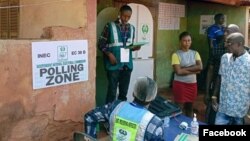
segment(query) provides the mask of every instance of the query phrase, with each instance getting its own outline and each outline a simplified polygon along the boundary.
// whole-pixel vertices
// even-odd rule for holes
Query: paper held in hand
[[[139,46],[142,46],[149,43],[150,42],[135,42],[131,45],[127,47],[131,49]]]

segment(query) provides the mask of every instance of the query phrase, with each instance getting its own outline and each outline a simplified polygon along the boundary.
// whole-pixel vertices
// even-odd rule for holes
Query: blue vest
[[[121,48],[125,48],[133,43],[135,29],[133,25],[130,24],[130,28],[127,37],[128,37],[125,43],[125,47],[124,45],[121,32],[118,26],[113,22],[112,22],[108,24],[110,32],[109,30],[109,34],[110,33],[108,42],[109,42],[108,46],[109,46],[108,52],[109,51],[116,57],[117,63],[116,65],[111,65],[111,64],[107,56],[104,57],[104,62],[106,70],[117,70],[121,68],[125,65],[130,69],[132,70],[133,68],[132,55],[132,51],[133,50],[129,49],[129,61],[127,62],[121,62],[120,57],[121,59],[121,55],[120,53]]]
[[[146,109],[142,107],[138,107],[128,102],[121,102],[120,104],[116,106],[116,107],[111,114],[110,123],[110,133],[112,141],[122,140],[137,141],[143,141],[145,137],[144,138],[146,130],[146,129],[149,123],[154,116],[154,114],[153,114]]]

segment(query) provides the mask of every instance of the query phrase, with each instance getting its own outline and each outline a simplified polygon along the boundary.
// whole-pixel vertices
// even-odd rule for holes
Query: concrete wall
[[[39,19],[43,19],[49,14],[45,12],[43,15],[44,9],[40,11],[38,7],[34,8],[29,7],[27,11],[24,6],[22,9],[21,15],[30,15],[26,12],[36,13],[36,16],[32,16],[32,21],[27,18],[22,17],[20,23],[25,22],[28,24],[24,26],[27,30],[27,34],[22,33],[21,37],[34,38],[39,38],[42,33],[47,38],[42,41],[59,40],[84,39],[88,40],[88,53],[89,74],[88,81],[66,85],[34,90],[32,88],[32,70],[31,47],[32,40],[0,40],[0,58],[1,62],[0,69],[1,78],[0,85],[0,140],[3,141],[38,141],[72,140],[72,132],[83,130],[82,115],[87,111],[95,107],[95,78],[96,58],[92,56],[96,56],[96,1],[90,0],[73,0],[61,7],[56,5],[62,3],[43,5],[51,14],[56,13],[57,17],[51,18],[46,22],[40,23]],[[41,29],[47,26],[45,32],[43,33]],[[32,2],[28,0],[21,2],[30,2]],[[38,15],[38,11],[43,12]],[[59,24],[64,26],[54,26]],[[61,20],[66,18],[67,20]]]
[[[45,27],[50,26],[64,26],[76,28],[81,27],[83,27],[87,25],[87,13],[86,4],[87,0],[32,0],[20,0],[20,5],[27,5],[27,6],[20,8],[20,25],[19,38],[39,38],[43,31],[41,30]]]

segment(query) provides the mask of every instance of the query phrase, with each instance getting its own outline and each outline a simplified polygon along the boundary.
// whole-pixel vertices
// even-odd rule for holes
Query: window
[[[16,6],[19,6],[19,0],[0,0],[0,39],[7,39],[18,38],[19,19],[19,7]]]

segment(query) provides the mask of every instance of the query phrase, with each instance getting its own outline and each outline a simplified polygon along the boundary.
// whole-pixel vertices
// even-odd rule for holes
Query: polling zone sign
[[[87,40],[70,40],[68,41],[59,41],[37,42],[32,42],[32,56],[33,78],[33,89],[37,89],[67,84],[79,82],[88,80],[88,45]]]

